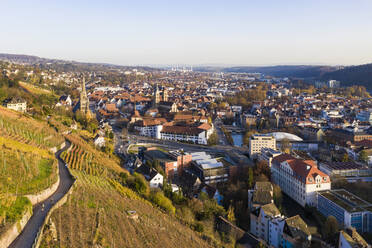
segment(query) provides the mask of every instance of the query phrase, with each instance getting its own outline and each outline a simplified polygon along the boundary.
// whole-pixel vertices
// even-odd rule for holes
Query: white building
[[[13,98],[5,101],[4,104],[6,107],[6,108],[14,110],[22,113],[26,112],[27,106],[27,102],[21,98],[17,97],[18,98]]]
[[[343,116],[344,115],[340,114],[339,110],[322,110],[322,118],[326,119],[326,120],[338,118],[342,118]]]
[[[150,137],[158,139],[162,138],[160,133],[163,127],[163,125],[143,125],[141,126],[135,126],[134,129],[138,131],[139,131],[139,135],[144,136]]]
[[[96,135],[95,139],[94,137],[94,142],[95,146],[99,147],[103,147],[105,144],[105,139],[104,137],[100,135]]]
[[[197,127],[177,126],[163,126],[163,128],[160,132],[160,138],[166,140],[171,140],[175,141],[188,142],[198,144],[202,144],[206,145],[207,143],[208,137],[209,139],[208,131]]]
[[[329,80],[327,84],[329,88],[339,88],[340,86],[340,82],[336,80]]]
[[[267,241],[271,248],[272,247],[276,247],[274,248],[280,247],[281,243],[281,239],[285,222],[285,218],[281,216],[280,216],[278,217],[277,217],[270,219],[269,224],[269,230],[268,239]]]
[[[305,207],[305,205],[316,206],[316,191],[330,190],[331,186],[330,177],[318,169],[314,161],[297,159],[287,154],[283,154],[273,158],[271,168],[272,180],[275,184],[279,185],[283,192],[285,193],[302,206]]]
[[[276,150],[276,141],[274,137],[275,136],[264,134],[255,134],[251,136],[249,142],[249,155],[251,158],[256,156],[261,153],[262,148],[269,148],[275,150]]]
[[[151,168],[148,166],[144,164],[143,164],[135,170],[138,173],[142,174],[149,183],[151,189],[152,188],[161,188],[161,187],[163,184],[163,179],[164,181],[163,175],[162,175],[153,168]]]
[[[255,236],[267,242],[269,239],[269,226],[270,226],[269,222],[273,219],[281,216],[280,212],[273,202],[262,206],[252,211],[250,215],[250,232]]]
[[[70,95],[64,95],[59,98],[59,102],[56,105],[56,107],[63,106],[72,106],[72,100],[70,96]]]

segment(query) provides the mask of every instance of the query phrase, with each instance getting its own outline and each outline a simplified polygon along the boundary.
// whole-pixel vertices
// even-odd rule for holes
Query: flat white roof
[[[220,162],[216,162],[218,163],[204,163],[200,165],[203,169],[207,169],[216,168],[223,167],[223,164]]]
[[[192,157],[192,160],[196,161],[199,160],[211,159],[211,156],[210,155],[205,153],[206,152],[194,152],[196,153],[191,153]]]

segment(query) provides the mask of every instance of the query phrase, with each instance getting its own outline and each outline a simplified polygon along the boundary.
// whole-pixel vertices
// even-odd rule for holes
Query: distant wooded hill
[[[340,69],[340,67],[332,66],[321,66],[317,65],[313,66],[307,65],[281,65],[279,66],[247,66],[225,67],[213,67],[209,66],[207,67],[196,67],[195,70],[197,71],[212,72],[237,73],[261,73],[272,76],[277,77],[307,78],[318,78],[324,74],[330,72]]]
[[[58,72],[62,71],[66,72],[67,71],[82,71],[101,70],[101,71],[113,69],[131,70],[132,69],[141,69],[147,71],[158,70],[150,67],[140,66],[126,66],[116,65],[105,63],[87,63],[83,62],[71,61],[57,59],[53,59],[43,58],[36,56],[16,54],[10,54],[0,53],[0,61],[5,61],[14,63],[23,64],[38,65],[42,69],[52,69]]]
[[[342,85],[343,86],[347,86],[358,85],[365,86],[367,89],[372,90],[372,63],[370,64],[360,65],[356,66],[352,66],[346,67],[340,70],[338,70],[331,72],[325,73],[322,77],[322,79],[333,79],[341,81]]]
[[[282,77],[299,78],[317,80],[328,80],[333,79],[341,81],[342,86],[349,86],[358,85],[365,86],[367,89],[372,90],[372,63],[368,64],[353,66],[325,66],[293,65],[270,66],[256,67],[251,66],[229,67],[198,67],[194,70],[209,72],[242,73],[261,73],[276,77]]]
[[[226,72],[246,72],[251,73],[258,72],[277,77],[284,77],[313,78],[317,78],[325,73],[337,70],[340,67],[324,66],[319,66],[297,65],[284,65],[280,66],[256,67],[237,67],[227,68],[223,70]]]

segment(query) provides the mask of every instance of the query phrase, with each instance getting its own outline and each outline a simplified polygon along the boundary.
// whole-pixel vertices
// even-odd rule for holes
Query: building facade
[[[347,228],[345,231],[343,230],[340,231],[339,236],[338,244],[338,248],[369,248],[371,247],[357,231],[353,228]]]
[[[257,157],[257,155],[261,153],[262,148],[269,148],[275,150],[276,150],[276,142],[275,138],[271,135],[261,134],[255,134],[251,136],[249,142],[249,156],[252,158]]]
[[[322,192],[317,192],[317,209],[325,216],[334,216],[337,220],[340,225],[344,227],[351,227],[355,228],[359,232],[372,232],[372,204],[365,201],[347,191],[343,189],[339,189],[335,190],[329,190]]]
[[[299,215],[295,215],[297,216],[290,217],[286,219],[285,219],[284,223],[282,236],[281,243],[280,247],[284,248],[301,247],[310,247],[311,243],[311,239],[312,237],[310,232],[306,224]]]
[[[331,186],[330,177],[318,169],[314,161],[297,159],[287,154],[282,154],[273,159],[271,168],[272,180],[275,184],[279,185],[283,192],[285,193],[302,206],[316,206],[316,191],[330,190]]]
[[[208,136],[208,132],[202,129],[196,127],[174,126],[164,126],[160,133],[160,138],[165,140],[169,140],[185,142],[207,145]]]
[[[13,98],[5,102],[4,104],[6,107],[6,108],[14,110],[20,112],[25,113],[27,109],[27,102],[21,98]]]
[[[228,179],[228,168],[225,167],[222,162],[220,162],[213,158],[208,154],[204,152],[193,152],[195,153],[191,153],[193,165],[194,165],[196,175],[201,179],[204,183],[209,184],[227,181]]]
[[[269,228],[270,224],[269,224],[271,220],[282,216],[280,212],[277,208],[274,203],[270,203],[262,206],[252,211],[250,215],[250,232],[255,236],[267,242],[269,239]]]

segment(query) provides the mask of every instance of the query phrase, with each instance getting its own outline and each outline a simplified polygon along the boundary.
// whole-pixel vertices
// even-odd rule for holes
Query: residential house
[[[62,95],[59,99],[58,103],[56,104],[57,108],[59,106],[72,106],[72,100],[70,96],[71,95]]]
[[[14,110],[20,112],[25,113],[27,109],[27,102],[23,99],[19,97],[14,97],[10,99],[6,99],[3,103],[3,104],[6,108]]]
[[[250,214],[250,232],[255,236],[267,242],[269,238],[269,222],[273,219],[281,216],[280,212],[274,203],[269,203],[253,210]]]
[[[357,232],[355,228],[348,228],[345,230],[341,230],[339,233],[338,248],[371,248],[371,245],[367,243],[361,235]]]
[[[177,160],[175,159],[170,155],[169,154],[159,150],[153,149],[152,150],[148,150],[144,152],[144,159],[145,161],[149,161],[151,163],[159,163],[159,164],[163,169],[167,178],[172,177],[177,174],[178,174],[178,169],[179,169]]]
[[[256,183],[253,189],[249,190],[248,191],[248,209],[252,210],[266,204],[273,203],[273,187],[271,183],[269,182],[256,182]]]
[[[142,174],[149,183],[151,189],[152,188],[161,188],[163,184],[163,175],[160,174],[156,169],[152,168],[145,164],[143,164],[134,171],[136,172]]]
[[[100,147],[106,146],[105,145],[105,140],[104,136],[97,134],[94,138],[94,142],[95,146]]]
[[[297,216],[290,217],[286,219],[284,224],[282,238],[281,247],[283,248],[302,247],[310,247],[311,241],[311,234],[306,223],[305,223],[299,215],[295,215]]]

